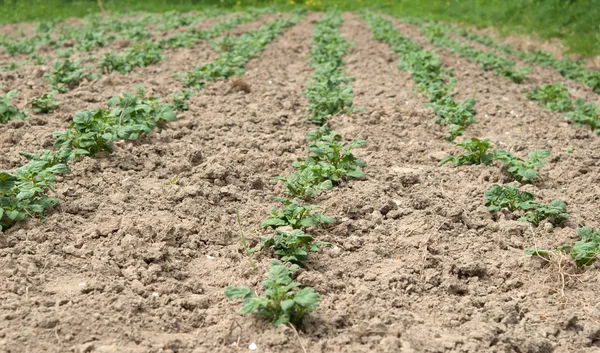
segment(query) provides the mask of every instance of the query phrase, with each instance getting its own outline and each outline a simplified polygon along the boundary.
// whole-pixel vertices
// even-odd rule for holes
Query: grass
[[[318,10],[334,6],[344,10],[355,10],[369,6],[381,9],[392,15],[423,17],[470,24],[480,27],[495,26],[504,34],[515,33],[531,34],[542,39],[559,38],[571,52],[587,56],[600,55],[600,0],[403,0],[238,0],[104,0],[104,6],[108,11],[117,12],[145,11],[160,12],[171,10],[185,11],[201,9],[210,6],[238,7],[241,9],[247,6],[279,5],[283,11],[303,6]],[[72,17],[79,17],[100,11],[96,0],[0,0],[0,23],[10,23]]]

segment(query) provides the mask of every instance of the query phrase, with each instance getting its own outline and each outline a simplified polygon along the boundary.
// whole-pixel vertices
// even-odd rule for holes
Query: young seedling
[[[61,102],[54,100],[55,93],[45,93],[41,95],[43,96],[33,98],[29,101],[29,105],[32,107],[34,112],[38,114],[46,114],[51,112],[55,110],[60,106]]]
[[[490,212],[497,212],[504,208],[508,209],[508,211],[513,212],[520,209],[523,210],[528,210],[532,208],[534,204],[533,200],[534,196],[532,193],[522,192],[516,187],[509,185],[500,186],[495,183],[492,187],[485,191],[486,202],[485,204]]]
[[[316,195],[319,191],[331,189],[333,185],[332,181],[327,178],[327,173],[322,170],[319,165],[312,165],[302,169],[299,171],[291,174],[287,177],[276,177],[275,180],[279,180],[283,182],[286,189],[286,193],[291,197],[305,200]]]
[[[274,229],[281,227],[289,226],[293,229],[299,229],[303,227],[319,226],[326,223],[331,224],[335,222],[335,220],[320,213],[312,211],[319,209],[319,206],[308,205],[300,206],[297,200],[291,200],[284,198],[276,198],[274,199],[283,203],[283,208],[273,208],[271,211],[271,216],[260,224],[260,228],[268,228],[270,227]]]
[[[450,162],[456,165],[471,164],[482,164],[489,166],[493,161],[493,153],[487,151],[492,147],[489,139],[482,140],[475,138],[471,138],[455,145],[462,147],[468,151],[459,156],[451,156],[444,159],[440,162],[440,165]]]
[[[568,89],[560,83],[552,85],[546,85],[541,88],[535,87],[530,91],[526,93],[527,98],[542,103],[547,109],[552,111],[567,112],[573,110],[573,105],[568,93]]]
[[[509,152],[502,149],[498,149],[494,151],[494,159],[497,160],[502,161],[507,168],[508,173],[512,176],[513,179],[523,184],[532,182],[539,177],[538,170],[544,166],[546,162],[546,158],[550,156],[550,150],[537,150],[528,154],[528,158],[524,160],[515,156]]]
[[[52,89],[64,93],[77,86],[85,78],[91,79],[92,75],[83,75],[85,69],[81,65],[81,59],[73,61],[66,60],[62,62],[58,61],[53,65],[53,70],[51,74],[47,73],[43,76],[50,81]]]
[[[292,280],[292,273],[300,267],[294,265],[287,267],[277,260],[272,260],[270,269],[267,280],[263,281],[262,285],[265,295],[264,297],[259,297],[252,293],[250,288],[244,287],[228,286],[225,290],[225,295],[231,299],[243,299],[244,304],[240,312],[241,314],[256,313],[264,316],[276,327],[282,325],[291,324],[295,326],[299,326],[306,314],[313,311],[318,307],[320,300],[320,296],[315,293],[313,289],[308,287],[298,290],[296,290],[301,284]]]
[[[328,245],[330,244],[326,242],[315,241],[313,236],[309,235],[298,229],[295,229],[289,232],[277,230],[274,231],[276,232],[265,237],[261,237],[261,245],[256,249],[251,250],[251,253],[258,252],[269,248],[273,248],[275,254],[280,256],[281,260],[285,262],[289,262],[300,265],[303,265],[308,256],[309,252],[317,252],[321,246]]]

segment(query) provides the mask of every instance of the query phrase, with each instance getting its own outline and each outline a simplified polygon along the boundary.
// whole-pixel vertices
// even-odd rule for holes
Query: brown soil
[[[466,136],[490,137],[496,145],[521,155],[538,148],[552,148],[552,157],[542,172],[543,182],[530,187],[545,203],[556,198],[568,202],[572,218],[561,228],[532,228],[505,215],[494,217],[485,209],[483,193],[492,184],[507,180],[499,166],[437,167],[440,158],[460,151],[442,138],[445,130],[431,120],[434,115],[414,88],[409,73],[397,70],[398,57],[387,45],[374,41],[368,28],[353,14],[347,14],[341,33],[355,45],[345,59],[349,75],[354,76],[355,104],[365,110],[335,117],[330,125],[347,139],[366,138],[369,146],[355,152],[368,163],[366,180],[349,182],[321,194],[314,202],[338,223],[315,231],[317,238],[334,244],[313,256],[297,279],[322,295],[322,305],[306,318],[298,339],[290,328],[277,328],[255,316],[239,316],[240,301],[227,300],[222,291],[229,284],[250,286],[257,292],[268,268],[269,256],[255,256],[260,271],[254,273],[243,255],[234,213],[238,210],[252,246],[261,232],[255,230],[275,204],[270,199],[282,189],[271,177],[290,173],[292,160],[306,155],[305,133],[314,127],[306,120],[307,101],[301,94],[312,73],[308,60],[313,22],[321,15],[313,13],[271,43],[261,56],[248,64],[244,80],[250,91],[231,89],[233,80],[212,84],[190,100],[190,110],[165,129],[138,142],[120,142],[112,155],[85,159],[73,165],[73,174],[56,184],[61,206],[48,215],[46,224],[31,219],[0,235],[0,352],[244,352],[254,342],[258,352],[302,352],[299,339],[309,352],[561,352],[598,352],[600,343],[598,265],[575,277],[567,266],[564,284],[556,267],[525,255],[523,250],[535,246],[551,246],[575,240],[575,228],[582,223],[597,228],[600,139],[586,129],[573,129],[561,115],[547,112],[522,96],[521,87],[443,51],[443,63],[455,70],[459,98],[476,96],[479,123],[468,128]],[[70,99],[57,114],[23,123],[12,123],[0,129],[0,168],[14,168],[22,163],[17,151],[34,150],[51,142],[50,131],[65,127],[75,111],[102,105],[108,97],[133,88],[133,83],[144,83],[150,93],[165,97],[182,86],[170,73],[185,71],[215,56],[207,44],[169,54],[170,60],[125,77],[115,73],[95,83],[87,83],[60,98]],[[415,39],[422,39],[413,27],[398,24],[398,28]],[[540,82],[548,78],[537,71],[532,76]]]

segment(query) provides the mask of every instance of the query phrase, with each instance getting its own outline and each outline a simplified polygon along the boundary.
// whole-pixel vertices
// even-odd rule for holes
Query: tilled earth
[[[575,240],[578,225],[598,226],[600,138],[586,128],[573,128],[561,114],[551,113],[524,97],[521,90],[534,84],[565,82],[577,96],[600,104],[599,96],[547,69],[536,69],[529,84],[517,85],[449,52],[439,51],[445,65],[455,71],[458,99],[475,96],[478,124],[468,127],[465,137],[491,138],[495,145],[523,156],[534,149],[549,148],[553,154],[541,172],[542,182],[524,188],[537,194],[544,203],[558,198],[568,203],[571,217],[561,228],[531,227],[505,214],[491,215],[484,205],[484,191],[493,184],[509,181],[499,166],[437,166],[442,158],[461,151],[443,139],[445,129],[431,120],[435,115],[415,88],[409,73],[397,70],[398,56],[388,46],[372,39],[371,32],[355,13],[347,13],[340,33],[355,46],[345,58],[347,73],[357,79],[353,82],[357,112],[334,117],[330,125],[347,139],[367,138],[368,146],[355,152],[368,163],[366,180],[348,182],[320,194],[313,202],[338,221],[335,225],[317,230],[316,237],[333,244],[314,255],[296,279],[322,295],[321,306],[306,318],[298,336],[288,327],[277,328],[256,316],[239,316],[240,302],[226,299],[222,289],[231,284],[251,286],[257,292],[269,266],[269,256],[255,256],[260,271],[254,273],[243,254],[235,212],[239,210],[242,226],[254,246],[261,233],[257,227],[275,205],[271,198],[283,190],[272,178],[292,172],[291,161],[307,155],[305,133],[314,128],[306,118],[308,101],[301,95],[313,72],[308,61],[314,21],[322,15],[314,12],[272,42],[261,56],[249,62],[243,80],[250,85],[250,92],[231,89],[231,80],[212,84],[197,92],[178,121],[138,142],[119,142],[113,154],[83,159],[73,164],[73,173],[56,183],[61,205],[48,215],[46,223],[30,219],[0,234],[0,352],[218,352],[247,351],[252,342],[259,352],[303,352],[302,344],[308,352],[522,352],[535,353],[598,352],[600,348],[600,316],[598,264],[579,275],[568,267],[525,256],[525,248],[550,247]],[[164,97],[182,87],[172,73],[185,71],[217,57],[206,41],[190,49],[167,50],[170,59],[125,76],[114,73],[57,97],[63,104],[58,112],[0,126],[0,168],[12,169],[24,163],[18,153],[52,145],[52,131],[65,128],[76,111],[102,106],[107,99],[142,83],[151,94]],[[48,83],[29,66],[0,76],[5,89],[21,89],[20,109],[28,98],[46,91]],[[416,27],[394,22],[400,31],[432,50]],[[257,27],[268,18],[238,27],[235,34]]]

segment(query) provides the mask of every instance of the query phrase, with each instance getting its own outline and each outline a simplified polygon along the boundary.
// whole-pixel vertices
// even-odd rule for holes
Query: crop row
[[[505,150],[499,149],[492,150],[491,141],[472,138],[456,144],[467,151],[459,156],[451,156],[442,160],[440,164],[451,162],[456,165],[471,164],[483,164],[487,166],[491,165],[496,161],[501,162],[503,167],[512,179],[522,184],[534,183],[539,177],[538,170],[544,166],[550,154],[550,150],[539,150],[532,152],[525,158],[520,158]],[[518,212],[522,214],[518,220],[528,222],[535,226],[546,220],[556,227],[568,218],[567,204],[560,200],[553,200],[549,205],[535,202],[535,194],[520,191],[517,187],[507,184],[505,185],[494,185],[485,192],[486,204],[490,212],[499,212],[506,209],[509,213]],[[393,49],[400,54],[402,60],[410,60],[412,56],[407,53],[411,50],[421,53],[415,54],[423,58],[437,58],[434,53],[425,50],[409,40],[401,36],[390,21],[371,12],[363,12],[362,16],[372,30],[376,39],[390,44]],[[600,253],[600,232],[585,227],[578,229],[578,234],[582,236],[582,240],[572,245],[566,244],[559,247],[556,251],[567,251],[577,266],[582,268],[594,263]],[[441,70],[441,66],[437,60],[435,70],[424,70],[410,63],[401,63],[398,68],[410,70],[419,90],[424,91],[420,85],[425,76],[430,81],[442,80],[437,76],[450,74]],[[552,251],[532,249],[526,253],[541,256],[548,256]]]
[[[418,21],[410,19],[409,22],[421,24],[421,31],[433,45],[450,50],[471,61],[479,63],[484,71],[494,70],[495,74],[500,74],[516,83],[521,83],[527,79],[526,75],[530,72],[530,68],[526,67],[515,69],[515,62],[497,53],[493,50],[479,50],[470,46],[468,42],[464,42],[450,38],[447,32],[451,30],[451,26],[440,23]],[[560,84],[547,85],[542,88],[535,87],[525,95],[529,99],[542,102],[547,108],[564,113],[566,117],[573,121],[575,126],[588,125],[595,131],[600,133],[597,128],[600,121],[598,107],[594,104],[578,98],[574,103],[568,98],[567,89]],[[553,102],[557,104],[563,104],[563,107],[552,107]],[[545,103],[550,101],[550,106]]]
[[[240,75],[244,73],[244,66],[250,59],[254,58],[263,51],[270,42],[284,31],[284,29],[296,24],[304,15],[303,13],[298,13],[289,18],[273,20],[266,23],[258,29],[249,31],[239,36],[227,36],[220,38],[215,47],[221,51],[221,55],[213,61],[202,65],[195,68],[189,72],[176,74],[181,80],[185,87],[204,88],[207,81],[211,82],[228,78],[236,75]]]
[[[402,70],[410,71],[418,91],[426,95],[430,102],[429,106],[437,113],[435,120],[448,127],[449,133],[448,140],[453,141],[456,137],[461,135],[465,128],[475,122],[475,99],[469,98],[461,102],[454,99],[451,93],[456,84],[456,80],[451,70],[443,68],[438,55],[431,51],[426,50],[421,46],[398,32],[391,22],[369,11],[363,11],[361,15],[373,32],[375,39],[388,44],[402,59],[398,67]]]
[[[321,247],[330,244],[316,240],[308,233],[311,227],[334,223],[334,219],[316,211],[318,207],[307,203],[308,199],[313,198],[322,190],[329,189],[349,178],[365,178],[362,168],[367,165],[351,153],[352,148],[362,146],[367,142],[359,140],[349,143],[344,142],[339,134],[329,128],[326,123],[333,115],[347,111],[352,105],[352,87],[347,84],[353,80],[342,72],[343,58],[350,46],[339,33],[339,28],[343,22],[340,12],[330,11],[315,23],[315,27],[310,58],[314,72],[312,79],[305,92],[310,104],[308,108],[310,121],[319,126],[317,130],[308,133],[308,144],[309,154],[308,158],[300,158],[292,164],[297,171],[286,177],[276,177],[284,183],[285,196],[273,199],[282,203],[282,207],[272,209],[270,217],[261,223],[260,228],[270,228],[275,232],[261,238],[258,248],[247,250],[248,256],[260,251],[270,250],[280,259],[271,261],[271,268],[267,279],[262,284],[266,296],[260,297],[255,295],[250,288],[230,286],[225,289],[225,294],[230,298],[241,298],[245,302],[240,312],[243,314],[256,312],[267,317],[276,326],[284,324],[299,325],[305,314],[315,310],[320,301],[320,296],[309,286],[296,291],[302,284],[293,281],[293,272],[304,264],[310,252],[316,252]],[[289,268],[284,265],[278,260],[292,263]]]
[[[135,140],[149,133],[156,127],[160,127],[166,122],[176,120],[176,116],[169,105],[163,103],[155,97],[146,97],[143,88],[139,87],[137,94],[125,93],[121,97],[115,96],[107,102],[108,109],[100,108],[76,113],[68,129],[54,132],[55,140],[53,150],[42,149],[34,153],[21,153],[29,162],[11,172],[0,171],[0,232],[17,222],[32,216],[41,216],[45,210],[57,204],[59,200],[49,195],[54,191],[54,184],[58,175],[70,173],[68,164],[81,156],[92,156],[103,151],[112,152],[114,142],[118,140]]]
[[[159,32],[163,32],[185,26],[192,26],[203,19],[222,15],[226,12],[218,9],[191,15],[182,15],[175,12],[168,12],[160,16],[148,14],[138,18],[123,20],[116,16],[108,16],[104,17],[97,15],[88,16],[83,25],[79,26],[60,25],[60,21],[42,22],[35,28],[35,34],[26,38],[23,32],[19,38],[0,37],[0,45],[9,55],[26,54],[31,55],[31,59],[39,60],[40,56],[36,53],[42,46],[59,49],[65,46],[64,53],[72,53],[76,51],[88,52],[94,49],[103,47],[116,40],[121,39],[136,42],[149,38],[152,34],[147,25],[156,25]]]
[[[530,63],[553,68],[563,76],[591,87],[595,92],[600,93],[600,72],[585,68],[585,60],[574,60],[567,56],[562,59],[556,59],[552,54],[539,49],[534,52],[518,50],[507,44],[500,44],[490,36],[478,34],[467,29],[445,24],[440,24],[445,28],[457,34],[492,48],[502,51],[519,59]]]
[[[246,13],[242,15],[223,19],[210,28],[201,30],[193,28],[175,35],[158,43],[153,43],[148,41],[140,43],[126,49],[122,54],[118,55],[112,51],[103,55],[99,61],[98,68],[100,73],[106,73],[117,71],[123,74],[127,74],[137,67],[150,65],[165,59],[162,50],[162,46],[177,46],[181,45],[188,47],[200,40],[213,38],[241,24],[249,22],[255,19],[261,14],[269,10]],[[81,60],[72,61],[68,60],[58,61],[54,64],[52,72],[46,74],[45,78],[51,83],[51,89],[63,93],[79,85],[84,79],[93,80],[98,78],[100,74],[87,72],[81,64]],[[27,114],[16,109],[10,102],[19,92],[13,89],[0,98],[0,123],[5,123],[11,120],[22,120],[27,118]],[[55,93],[45,93],[40,96],[32,99],[29,104],[36,113],[47,113],[58,108],[58,103],[53,100]],[[251,35],[232,39],[236,37],[226,37],[229,42],[236,40],[238,46],[247,46],[252,37]],[[267,27],[272,35],[276,35],[280,29],[275,26]],[[185,33],[185,39],[180,38],[181,33]],[[177,38],[174,42],[171,38]]]
[[[183,90],[172,95],[173,104],[165,104],[155,97],[146,97],[143,88],[139,87],[137,95],[125,92],[122,97],[114,97],[107,102],[109,109],[100,108],[75,114],[73,121],[67,130],[54,132],[55,137],[54,150],[41,150],[36,153],[21,153],[30,162],[12,172],[4,171],[0,172],[0,231],[12,226],[16,222],[34,216],[42,216],[45,210],[57,204],[59,199],[49,196],[54,190],[54,184],[57,175],[69,173],[68,163],[82,156],[92,156],[102,151],[111,152],[113,142],[119,140],[134,140],[149,133],[156,127],[161,127],[163,123],[177,119],[173,109],[182,110],[188,109],[185,101],[191,97],[192,92]],[[281,33],[282,29],[296,23],[302,16],[297,15],[291,19],[274,21],[264,27],[270,30],[269,41],[249,40],[256,37],[240,36],[230,50],[239,52],[245,50],[255,55],[263,50],[268,42]],[[0,102],[1,113],[7,99],[10,113],[9,117],[24,113],[16,111],[10,104],[10,100],[16,92],[10,92]],[[238,60],[233,63],[241,70],[248,59],[242,61]],[[246,37],[245,41],[238,40]]]

